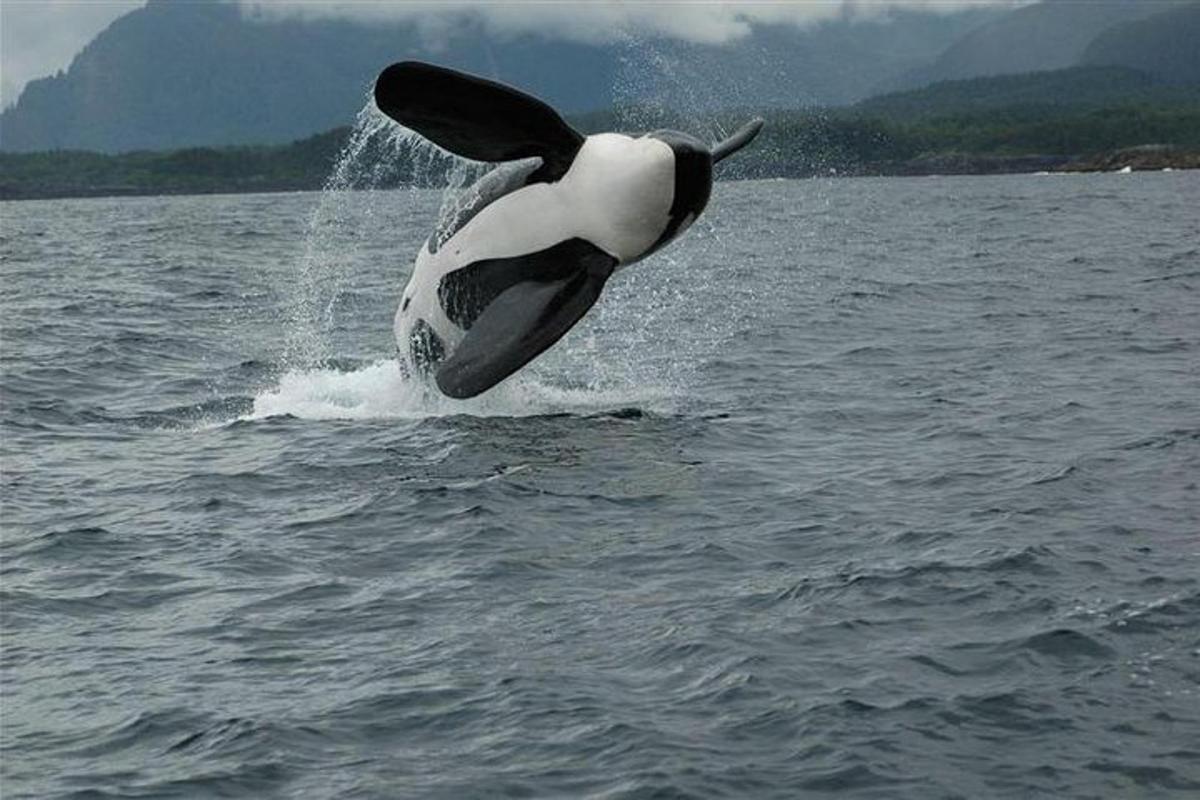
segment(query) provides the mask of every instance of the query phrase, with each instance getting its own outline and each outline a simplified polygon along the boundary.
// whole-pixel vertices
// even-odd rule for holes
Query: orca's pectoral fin
[[[551,346],[578,322],[598,298],[616,263],[611,257],[597,257],[567,277],[549,281],[524,281],[513,285],[498,295],[478,317],[451,357],[440,366],[436,374],[436,382],[441,391],[451,397],[463,399],[475,396],[489,389],[515,372]]]
[[[712,160],[715,164],[746,146],[758,135],[764,124],[763,118],[755,118],[741,127],[734,134],[720,142],[712,148]]]
[[[379,75],[374,88],[374,98],[379,109],[393,119],[414,130],[445,149],[465,158],[489,162],[507,161],[538,156],[545,162],[540,179],[555,179],[565,172],[585,138],[567,124],[550,106],[538,99],[499,83],[421,62],[401,62],[388,67]]]

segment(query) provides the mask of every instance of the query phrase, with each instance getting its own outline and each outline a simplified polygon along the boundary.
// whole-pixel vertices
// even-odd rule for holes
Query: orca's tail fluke
[[[762,129],[764,122],[762,118],[755,118],[744,125],[732,135],[714,146],[712,150],[712,163],[717,163],[741,149],[752,141]]]

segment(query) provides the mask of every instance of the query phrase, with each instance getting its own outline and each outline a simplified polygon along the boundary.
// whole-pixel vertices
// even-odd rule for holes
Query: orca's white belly
[[[395,317],[394,332],[401,355],[405,355],[414,325],[421,319],[440,337],[447,351],[451,353],[466,333],[448,318],[437,291],[444,276],[480,260],[516,257],[541,251],[572,238],[584,239],[614,257],[622,266],[637,260],[657,241],[667,225],[674,196],[674,159],[670,146],[650,137],[635,139],[619,134],[597,134],[586,139],[572,165],[559,181],[527,185],[492,202],[432,253],[427,243],[420,251]]]

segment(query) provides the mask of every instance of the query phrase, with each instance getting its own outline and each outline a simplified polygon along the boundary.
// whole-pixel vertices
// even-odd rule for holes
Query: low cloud
[[[801,2],[755,2],[751,0],[724,2],[560,2],[463,2],[459,1],[386,3],[298,0],[239,0],[248,15],[259,18],[341,18],[367,22],[410,21],[436,40],[466,18],[480,23],[497,36],[532,33],[590,43],[608,42],[632,36],[664,36],[698,43],[715,44],[731,42],[748,35],[755,24],[791,24],[802,27],[841,17],[868,18],[904,8],[947,13],[973,5],[990,4],[1018,5],[1020,0],[913,0],[805,0]]]
[[[749,34],[754,24],[783,23],[804,26],[844,16],[869,17],[901,8],[947,12],[982,3],[1014,5],[1030,0],[796,0],[792,2],[638,2],[615,0],[492,2],[366,2],[359,0],[222,0],[238,3],[249,17],[265,19],[288,18],[336,18],[369,22],[411,20],[435,45],[468,18],[498,36],[534,33],[581,42],[598,43],[645,36],[661,36],[708,44],[731,42]],[[0,105],[10,106],[28,81],[66,68],[75,55],[116,18],[144,5],[146,0],[0,0]]]

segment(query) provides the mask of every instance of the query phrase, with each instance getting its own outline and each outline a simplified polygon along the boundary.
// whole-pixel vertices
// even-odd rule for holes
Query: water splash
[[[404,224],[427,227],[429,223],[416,219],[417,195],[432,188],[442,188],[440,218],[453,214],[463,190],[491,166],[458,157],[387,117],[368,99],[335,163],[309,221],[304,250],[293,281],[285,316],[287,334],[282,361],[286,369],[310,369],[329,362],[336,354],[333,350],[337,305],[349,282],[354,251],[380,229],[391,229]],[[411,193],[407,219],[395,219],[396,203],[387,201],[385,194],[403,189]],[[404,283],[398,282],[397,296]]]
[[[413,131],[392,121],[369,101],[361,112],[310,217],[303,255],[297,267],[286,312],[287,338],[275,386],[257,392],[251,411],[239,418],[254,419],[285,415],[309,419],[419,418],[455,414],[503,416],[583,412],[620,405],[638,404],[671,394],[632,380],[616,380],[602,369],[583,370],[589,377],[565,387],[545,374],[571,372],[553,369],[556,359],[526,370],[480,398],[464,401],[448,399],[423,382],[405,379],[393,359],[383,359],[349,371],[337,365],[338,299],[351,287],[356,253],[378,244],[378,232],[409,224],[422,236],[430,229],[429,193],[440,191],[435,231],[480,200],[469,188],[493,165],[462,159],[440,148]],[[407,275],[397,277],[396,292],[399,296]],[[396,192],[407,192],[409,203],[397,202]],[[585,353],[590,366],[604,362]],[[581,339],[592,344],[584,350],[595,349],[595,336]],[[570,346],[563,342],[558,356]]]
[[[629,130],[650,130],[661,127],[677,128],[711,144],[727,137],[731,131],[722,115],[714,112],[738,106],[742,88],[728,84],[727,76],[704,57],[703,50],[683,42],[648,38],[636,32],[626,31],[622,37],[618,59],[619,69],[613,92],[614,107],[618,110],[617,118],[621,128]]]
[[[616,408],[633,407],[668,414],[676,410],[677,396],[668,389],[629,384],[600,388],[590,385],[567,386],[548,381],[537,371],[522,372],[481,396],[464,401],[448,398],[426,384],[404,378],[395,359],[383,359],[349,372],[327,367],[290,371],[283,375],[276,386],[256,395],[251,410],[238,419],[252,420],[283,416],[317,420],[416,419],[454,415],[519,417],[569,413],[588,414]]]
[[[394,253],[396,235],[381,243],[379,231],[408,228],[412,240],[419,242],[431,228],[431,193],[440,192],[437,229],[479,200],[468,188],[494,165],[460,159],[387,117],[368,98],[310,217],[304,250],[291,285],[285,318],[287,333],[276,385],[257,394],[246,420],[281,415],[320,419],[404,418],[462,414],[513,416],[550,413],[573,413],[629,405],[670,410],[695,382],[695,371],[743,326],[732,316],[718,276],[728,253],[710,214],[699,221],[680,243],[615,277],[597,306],[560,343],[512,378],[480,397],[467,401],[450,400],[421,382],[406,381],[391,358],[349,371],[337,367],[337,358],[356,345],[338,342],[340,300],[351,287],[355,261],[372,248],[387,248],[387,257],[411,258],[411,253]],[[614,88],[618,99],[638,98],[638,105],[626,104],[621,128],[646,128],[670,114],[679,126],[715,141],[726,134],[718,119],[699,110],[713,104],[700,93],[679,55],[629,35],[623,77]],[[407,277],[407,270],[394,281],[397,300]],[[389,319],[379,323],[390,334]]]

